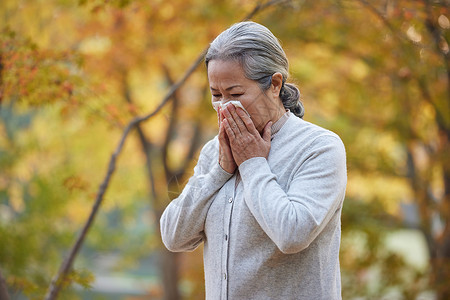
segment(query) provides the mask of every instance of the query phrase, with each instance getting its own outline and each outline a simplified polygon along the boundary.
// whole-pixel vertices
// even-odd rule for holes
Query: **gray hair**
[[[288,109],[298,117],[302,118],[305,110],[300,100],[300,91],[294,84],[286,83],[289,71],[289,64],[285,53],[278,40],[269,29],[255,22],[248,21],[235,24],[220,34],[210,45],[205,57],[206,66],[208,67],[209,61],[218,59],[223,60],[235,60],[240,63],[244,71],[246,78],[256,81],[264,92],[269,88],[272,82],[272,75],[277,72],[282,73],[282,87],[279,96],[285,108]]]

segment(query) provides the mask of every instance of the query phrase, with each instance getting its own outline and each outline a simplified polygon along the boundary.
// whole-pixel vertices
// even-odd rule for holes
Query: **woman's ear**
[[[272,79],[271,90],[273,94],[275,97],[279,96],[283,83],[283,78],[281,73],[277,72],[272,75]]]

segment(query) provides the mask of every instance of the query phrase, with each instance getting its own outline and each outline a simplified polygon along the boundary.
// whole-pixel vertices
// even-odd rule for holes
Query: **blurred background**
[[[341,266],[343,299],[406,299],[439,300],[450,299],[450,125],[449,0],[317,0],[313,1],[187,0],[1,0],[0,5],[0,276],[11,299],[44,299],[48,289],[91,213],[99,188],[107,173],[108,163],[128,123],[134,118],[153,112],[174,83],[180,79],[213,39],[230,25],[251,15],[251,19],[268,27],[281,41],[290,61],[291,81],[300,86],[306,111],[305,119],[336,132],[346,144],[348,164],[348,187],[342,218]],[[158,222],[161,211],[181,190],[190,175],[201,146],[218,132],[216,114],[212,107],[204,63],[199,66],[154,117],[134,127],[126,139],[99,210],[68,275],[61,279],[60,299],[204,299],[202,248],[190,253],[173,254],[166,251],[160,241]]]

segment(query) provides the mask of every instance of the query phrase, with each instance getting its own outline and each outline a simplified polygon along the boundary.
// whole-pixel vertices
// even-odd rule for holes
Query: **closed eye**
[[[244,94],[231,94],[232,97],[235,98],[242,96]]]

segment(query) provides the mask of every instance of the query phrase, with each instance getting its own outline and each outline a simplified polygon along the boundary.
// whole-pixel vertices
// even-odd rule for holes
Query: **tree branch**
[[[136,128],[141,145],[143,153],[144,152],[146,164],[147,174],[149,180],[150,192],[150,196],[155,202],[157,197],[154,176],[152,170],[151,154],[150,154],[152,145],[147,138],[144,133],[139,123],[138,125],[137,123]],[[131,96],[131,93],[127,79],[127,75],[125,71],[122,77],[122,81],[123,95],[127,103],[134,104],[133,100]]]
[[[87,221],[83,227],[75,243],[71,249],[68,256],[62,263],[58,272],[52,281],[45,297],[45,300],[52,300],[57,299],[58,295],[66,280],[71,269],[76,256],[78,253],[95,218],[104,197],[106,191],[116,167],[117,159],[122,150],[129,133],[136,126],[142,122],[146,121],[156,115],[169,101],[174,96],[175,92],[179,89],[202,62],[208,48],[205,48],[179,81],[172,86],[169,91],[155,110],[149,114],[139,117],[137,117],[130,121],[124,130],[122,136],[109,161],[107,172],[103,181],[99,187],[93,207]],[[243,20],[248,20],[264,9],[279,4],[290,2],[290,0],[272,0],[262,4],[258,4]]]
[[[4,88],[3,83],[3,70],[4,72],[3,55],[1,51],[0,52],[0,108],[1,108],[3,97],[3,92]]]
[[[67,258],[63,262],[58,273],[52,281],[45,298],[47,300],[52,300],[56,299],[63,284],[72,267],[74,259],[78,253],[93,222],[103,199],[105,193],[116,167],[117,159],[122,150],[127,137],[130,132],[134,127],[156,115],[168,102],[172,97],[176,90],[182,85],[201,63],[203,59],[205,51],[203,51],[179,81],[173,85],[165,97],[154,111],[144,116],[135,118],[130,122],[128,124],[124,130],[121,138],[115,150],[111,156],[108,167],[107,172],[103,181],[99,188],[95,201],[88,219],[83,228],[71,250]]]
[[[168,161],[168,157],[169,145],[172,138],[174,134],[176,124],[178,116],[178,105],[179,101],[177,93],[174,93],[172,100],[172,109],[170,118],[163,145],[162,150],[162,160],[167,181],[172,178],[173,174],[169,166]],[[169,70],[166,65],[161,65],[164,72],[167,82],[171,85],[173,84],[173,80]]]
[[[424,235],[427,242],[428,251],[432,259],[436,256],[436,247],[432,232],[431,225],[430,213],[428,209],[427,199],[425,190],[426,188],[422,182],[421,182],[417,172],[416,164],[414,158],[412,146],[408,145],[406,149],[407,155],[407,177],[409,181],[411,188],[414,192],[417,198],[417,203],[420,215],[420,223],[419,228]]]
[[[258,3],[252,11],[244,17],[241,21],[245,21],[249,20],[254,17],[257,13],[271,6],[279,5],[289,3],[293,1],[291,0],[270,0],[264,3],[258,2]]]
[[[426,17],[425,25],[432,37],[434,42],[436,51],[441,58],[447,74],[447,83],[448,99],[450,102],[450,57],[449,52],[445,52],[440,46],[441,43],[444,39],[438,27],[433,20],[431,4],[429,0],[423,0],[425,5]],[[447,129],[448,131],[448,124],[446,124]]]
[[[412,41],[408,37],[397,30],[395,28],[384,15],[367,1],[365,0],[356,0],[359,2],[365,7],[373,14],[393,33],[394,37],[398,39],[401,42],[405,42],[421,48],[421,45]]]
[[[178,117],[178,113],[180,100],[176,94],[173,97],[171,118],[169,124],[162,151],[164,169],[165,169],[166,178],[168,182],[174,177],[180,177],[184,175],[189,164],[195,154],[195,152],[199,146],[200,143],[201,131],[200,121],[198,119],[194,126],[194,131],[188,151],[181,165],[178,169],[174,171],[170,169],[168,162],[168,150],[170,142],[174,134]],[[173,84],[173,80],[169,70],[165,64],[163,67],[166,78],[169,84]]]
[[[184,175],[191,160],[193,159],[194,155],[200,144],[201,138],[201,128],[200,121],[197,121],[194,127],[194,133],[192,137],[189,149],[187,154],[181,167],[176,171],[174,175],[177,177],[180,177]]]

